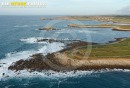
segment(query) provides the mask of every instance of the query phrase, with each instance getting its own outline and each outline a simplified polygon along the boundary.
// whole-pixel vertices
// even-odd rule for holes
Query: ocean
[[[51,43],[45,42],[37,43],[36,40],[40,38],[68,40],[79,40],[104,44],[110,42],[108,41],[113,41],[117,38],[123,38],[130,37],[130,32],[126,31],[115,31],[110,28],[81,28],[83,29],[69,27],[66,25],[71,24],[92,24],[90,25],[98,24],[102,24],[107,22],[91,21],[83,21],[71,20],[73,21],[65,20],[40,20],[41,17],[54,17],[52,16],[0,16],[0,69],[0,88],[129,88],[130,84],[130,70],[124,69],[126,70],[119,69],[94,71],[94,70],[89,71],[65,72],[44,71],[40,72],[34,72],[30,73],[30,72],[25,70],[18,72],[16,72],[8,70],[8,66],[12,64],[12,63],[21,59],[26,59],[33,54],[38,53],[43,53],[44,55],[61,50],[65,47],[64,43],[59,43],[55,42],[50,44]],[[48,31],[42,30],[38,30],[38,28],[52,26],[62,30],[54,30]],[[2,75],[4,72],[4,76]]]

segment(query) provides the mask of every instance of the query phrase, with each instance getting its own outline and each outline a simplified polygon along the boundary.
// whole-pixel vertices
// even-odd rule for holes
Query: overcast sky
[[[130,0],[43,0],[39,0],[40,3],[42,1],[42,2],[46,2],[47,4],[48,5],[44,8],[4,8],[0,7],[0,15],[106,15],[121,14],[125,14],[129,15],[130,13]],[[0,0],[0,2],[3,2],[8,1],[6,2],[15,1],[27,1],[25,2],[39,1],[37,0]]]

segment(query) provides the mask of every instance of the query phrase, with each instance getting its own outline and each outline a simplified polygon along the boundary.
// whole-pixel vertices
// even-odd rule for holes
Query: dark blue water
[[[85,76],[73,77],[61,79],[48,79],[40,77],[28,78],[15,78],[0,82],[0,87],[3,88],[129,88],[130,84],[129,81],[130,83],[130,72],[108,72],[106,73],[101,73],[93,74],[93,76]]]
[[[111,41],[112,41],[116,38],[125,37],[130,37],[130,32],[120,31],[114,31],[109,28],[108,29],[104,28],[83,28],[83,29],[67,27],[69,23],[90,24],[101,24],[104,22],[92,21],[74,21],[60,20],[62,21],[56,20],[52,21],[48,20],[40,20],[41,17],[50,17],[48,16],[0,16],[0,59],[1,59],[5,58],[7,53],[13,52],[17,52],[30,50],[34,50],[38,48],[38,44],[30,44],[20,41],[20,39],[34,37],[54,38],[59,39],[73,39],[71,40],[79,39],[85,41],[90,41],[100,43],[105,43]],[[110,71],[112,72],[101,73],[97,73],[93,74],[96,76],[89,76],[85,75],[76,77],[72,77],[53,79],[41,77],[21,78],[13,78],[6,80],[4,80],[0,81],[0,88],[129,88],[130,84],[130,72],[126,72],[120,71],[118,72],[114,71]],[[38,28],[51,26],[58,28],[63,30],[43,31],[38,30]]]

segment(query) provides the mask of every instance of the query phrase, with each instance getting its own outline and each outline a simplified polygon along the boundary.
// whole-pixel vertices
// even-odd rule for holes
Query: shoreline
[[[42,54],[38,54],[32,55],[30,59],[28,60],[20,60],[16,62],[12,65],[7,68],[10,70],[15,70],[15,71],[27,69],[31,71],[36,71],[49,70],[60,71],[64,71],[81,70],[93,70],[110,69],[130,69],[130,58],[120,57],[114,57],[116,58],[110,57],[109,58],[107,57],[92,58],[82,59],[77,59],[73,57],[73,58],[68,56],[67,52],[74,49],[79,47],[79,43],[82,46],[86,46],[86,44],[91,44],[89,43],[79,41],[81,42],[75,42],[71,44],[69,44],[67,48],[57,52],[43,56]],[[115,44],[121,42],[125,41],[125,39],[115,39],[118,40],[114,42],[117,42],[113,44]],[[95,46],[99,45],[94,43],[93,42],[94,46]],[[105,44],[108,45],[112,44],[114,43],[108,43],[110,44]]]

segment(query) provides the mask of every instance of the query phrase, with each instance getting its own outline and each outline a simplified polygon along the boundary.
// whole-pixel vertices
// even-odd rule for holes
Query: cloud
[[[123,9],[118,10],[119,13],[122,14],[130,15],[130,6],[126,6],[126,7],[121,8]]]
[[[39,1],[47,3],[47,6],[44,8],[0,8],[0,15],[9,14],[7,15],[11,14],[20,15],[18,14],[22,15],[25,14],[30,15],[28,14],[33,15],[93,15],[112,14],[121,13],[125,13],[129,14],[130,12],[130,8],[129,4],[130,6],[130,0],[42,0],[44,1],[38,0],[25,0],[28,2]],[[8,1],[20,1],[18,0],[5,0]],[[6,1],[4,0],[0,0],[4,2]],[[126,7],[124,6],[128,6],[129,7]],[[121,7],[125,7],[125,8],[124,8]],[[121,9],[119,8],[123,8],[122,9]],[[117,11],[118,9],[118,13]]]

